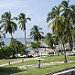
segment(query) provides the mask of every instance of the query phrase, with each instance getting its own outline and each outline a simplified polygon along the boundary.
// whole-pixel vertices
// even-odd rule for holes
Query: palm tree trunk
[[[69,24],[69,28],[71,33],[73,43],[73,47],[72,50],[74,50],[74,38],[71,30],[71,26]]]
[[[61,36],[61,55],[63,55],[63,51],[62,46],[63,42],[62,41],[62,34]]]
[[[64,60],[65,58],[64,63],[67,63],[66,53],[66,49],[65,51],[63,40],[62,42],[64,51]]]
[[[25,31],[25,46],[26,44],[26,29]]]
[[[26,47],[27,49],[26,44],[26,29],[25,32],[25,47],[26,57],[28,57],[27,54]]]
[[[69,54],[71,52],[70,47],[70,42],[69,37],[68,35],[68,39],[69,49]]]
[[[12,40],[14,44],[14,45],[15,53],[14,52],[13,54],[13,58],[15,58],[15,54],[16,53],[17,54],[17,52],[15,44],[13,39],[13,35],[11,33]],[[17,56],[17,57],[18,57],[19,56]]]

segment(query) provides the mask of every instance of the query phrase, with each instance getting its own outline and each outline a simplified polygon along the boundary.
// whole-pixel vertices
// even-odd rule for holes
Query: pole
[[[40,68],[40,60],[38,60],[38,68]]]

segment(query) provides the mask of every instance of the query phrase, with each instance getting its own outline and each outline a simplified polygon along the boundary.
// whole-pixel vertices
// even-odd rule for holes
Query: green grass
[[[14,75],[42,75],[46,73],[47,73],[51,72],[56,71],[70,67],[75,66],[75,62],[71,63],[67,63],[54,65],[49,65],[51,66],[47,65],[49,66],[44,66],[39,69],[37,67],[35,68],[19,69],[18,66],[30,65],[34,64],[38,65],[38,60],[30,60],[28,61],[22,62],[10,65],[2,67],[0,67],[0,75],[9,75],[15,73]],[[59,61],[64,61],[64,56],[62,55],[59,56],[55,55],[56,56],[47,57],[43,57],[40,59],[47,59],[45,60],[41,60],[41,64],[44,63],[54,62]],[[0,64],[4,63],[2,62],[6,63],[10,61],[11,60],[11,62],[21,60],[24,58],[21,59],[21,58],[17,59],[13,59],[3,60],[2,61],[0,60],[1,61]],[[67,56],[68,61],[75,61],[75,56]],[[19,72],[23,72],[21,73],[19,74]],[[25,59],[26,59],[26,58],[25,57]],[[26,72],[25,73],[25,71],[26,71]]]
[[[10,61],[11,62],[18,61],[24,59],[28,59],[26,58],[18,58],[16,59],[1,59],[0,61],[0,65],[3,64],[5,64],[9,62]]]
[[[0,67],[0,75],[9,75],[13,73],[16,73],[26,71],[21,69],[20,69],[16,67]]]
[[[53,62],[60,61],[64,61],[64,55],[59,55],[61,56],[54,55],[56,56],[47,57],[49,56],[46,57],[42,57],[42,59],[46,59],[46,62]],[[75,61],[75,56],[67,56],[67,60],[70,61]]]
[[[17,67],[27,65],[38,64],[38,60],[28,60],[30,61],[26,61],[18,63],[12,64],[5,67]]]
[[[64,56],[62,54],[61,56],[57,56],[45,57],[40,58],[43,59],[47,59],[45,60],[41,60],[41,65],[43,63],[47,63],[59,61],[64,61]],[[38,60],[30,60],[22,62],[9,65],[7,66],[10,67],[16,67],[20,66],[29,65],[36,64],[37,65],[38,64]],[[70,61],[75,61],[75,56],[67,56],[67,60]]]
[[[19,73],[21,74],[17,73],[13,75],[41,75],[52,72],[60,70],[74,66],[75,66],[75,62],[71,63],[67,63],[55,65],[46,66],[39,68],[41,69],[35,68],[33,68],[26,71],[28,72],[23,73]]]

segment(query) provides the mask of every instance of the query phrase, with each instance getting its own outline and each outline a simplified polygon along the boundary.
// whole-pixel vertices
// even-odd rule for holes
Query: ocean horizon
[[[3,40],[5,44],[5,46],[9,46],[10,44],[11,39],[9,38],[4,38]],[[19,41],[23,44],[25,44],[25,38],[13,38]],[[31,42],[32,39],[28,38],[26,38],[27,43],[28,42]]]
[[[11,39],[9,38],[4,38],[3,40],[5,44],[5,46],[9,46],[10,44]],[[31,46],[31,42],[33,42],[33,39],[29,38],[26,38],[27,43],[27,47],[30,47]],[[23,44],[25,44],[25,38],[13,38],[19,41]],[[27,48],[28,51],[35,50],[37,50],[37,49],[33,48]],[[43,48],[38,48],[38,49],[39,50],[43,50]]]

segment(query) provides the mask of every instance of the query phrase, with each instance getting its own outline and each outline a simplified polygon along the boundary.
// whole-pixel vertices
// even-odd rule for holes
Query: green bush
[[[5,58],[10,58],[11,54],[13,58],[15,58],[15,54],[21,54],[21,55],[25,54],[25,45],[21,43],[22,42],[15,40],[17,39],[13,39],[12,41],[12,38],[9,46],[2,47],[0,50],[0,59]]]
[[[11,50],[9,46],[5,46],[7,47],[2,47],[0,50],[0,59],[5,58],[9,58],[11,55]]]
[[[31,42],[31,47],[33,48],[40,47],[41,42],[39,41],[37,42]]]
[[[37,46],[38,45],[34,42],[31,42],[31,46],[32,48],[36,48]]]

